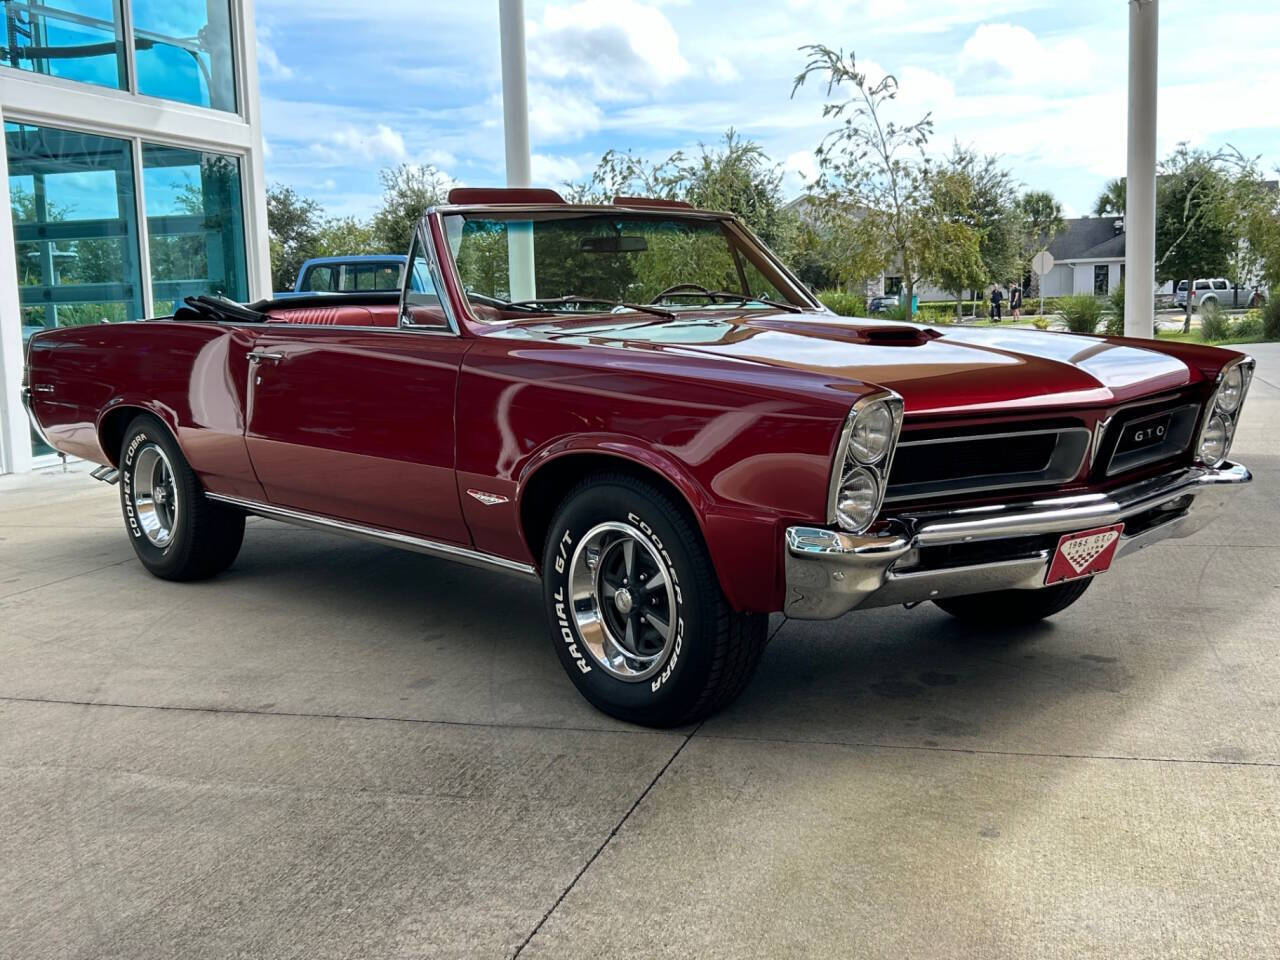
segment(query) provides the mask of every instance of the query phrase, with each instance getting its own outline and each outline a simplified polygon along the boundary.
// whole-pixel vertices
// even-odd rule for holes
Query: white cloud
[[[741,79],[741,75],[736,66],[727,58],[723,56],[716,56],[711,62],[707,69],[708,76],[716,83],[725,84],[731,83]]]
[[[1044,43],[1025,27],[1007,23],[987,23],[979,26],[965,42],[960,53],[962,68],[971,75],[980,73],[997,76],[1018,86],[1035,90],[1062,85],[1077,89],[1088,85],[1096,65],[1096,58],[1089,44],[1080,36],[1066,37],[1050,43]]]
[[[603,120],[603,114],[599,106],[589,98],[568,90],[554,88],[545,84],[531,83],[528,90],[530,137],[536,142],[552,143],[578,139],[585,134],[599,129]],[[500,118],[501,98],[495,98]]]
[[[378,123],[372,131],[362,130],[350,124],[338,128],[330,132],[326,140],[311,144],[310,151],[322,159],[332,161],[356,159],[399,162],[408,158],[403,136],[386,124]]]
[[[429,148],[420,154],[419,161],[442,170],[452,167],[458,162],[455,154],[448,150],[440,148]]]
[[[575,180],[582,176],[584,172],[582,165],[571,156],[541,154],[535,153],[531,157],[531,177],[534,184],[553,187],[559,187],[563,182]]]
[[[257,52],[259,65],[263,73],[277,79],[290,79],[295,75],[292,68],[282,63],[271,41],[271,32],[268,26],[262,25],[257,32]]]
[[[679,36],[662,10],[633,0],[582,0],[570,5],[551,4],[544,9],[542,19],[528,23],[527,42],[530,74],[556,80],[579,80],[588,83],[594,97],[603,100],[635,100],[689,75],[691,68],[679,49]]]

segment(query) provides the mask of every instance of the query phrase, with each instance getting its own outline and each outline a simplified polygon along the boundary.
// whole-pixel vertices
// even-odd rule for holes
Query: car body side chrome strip
[[[536,571],[531,565],[489,554],[466,547],[435,541],[406,534],[227,495],[207,493],[209,499],[237,507],[249,513],[269,519],[421,553],[485,569],[499,570],[535,580],[539,579]]]

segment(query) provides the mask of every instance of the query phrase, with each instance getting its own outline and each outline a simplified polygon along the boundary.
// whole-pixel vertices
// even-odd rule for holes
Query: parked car
[[[1227,457],[1255,365],[1240,353],[1199,345],[836,317],[732,216],[668,201],[620,198],[612,205],[567,205],[553,191],[457,189],[418,224],[403,291],[239,303],[192,297],[171,318],[40,332],[31,339],[26,400],[36,427],[55,449],[102,464],[94,476],[119,484],[123,522],[142,566],[163,580],[213,577],[235,561],[250,514],[540,580],[553,648],[578,690],[602,711],[642,724],[675,725],[701,718],[730,702],[746,685],[765,647],[768,614],[824,620],[858,609],[932,601],[957,618],[984,626],[1025,624],[1067,609],[1109,566],[1156,542],[1200,529],[1251,474]]]
[[[1209,279],[1195,279],[1194,284],[1194,295],[1192,301],[1192,310],[1198,310],[1207,302],[1216,306],[1227,307],[1232,306],[1232,289],[1229,281],[1224,278],[1213,278]],[[1182,279],[1177,285],[1174,296],[1174,307],[1186,309],[1188,282]]]
[[[869,315],[885,313],[899,306],[899,299],[895,296],[873,296],[868,300],[867,309]]]
[[[380,254],[324,257],[307,259],[300,267],[293,290],[275,294],[278,299],[328,293],[346,293],[376,291],[398,291],[401,286],[406,260],[403,254]]]

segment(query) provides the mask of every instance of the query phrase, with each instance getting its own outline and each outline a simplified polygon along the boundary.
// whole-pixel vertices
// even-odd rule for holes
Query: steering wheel
[[[661,291],[647,303],[655,304],[673,294],[682,293],[702,295],[714,300],[711,290],[696,283],[677,283]]]

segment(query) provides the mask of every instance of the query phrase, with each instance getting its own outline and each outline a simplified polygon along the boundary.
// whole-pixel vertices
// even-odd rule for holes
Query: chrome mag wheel
[[[172,465],[162,448],[154,443],[148,443],[135,453],[131,494],[133,507],[139,524],[150,543],[159,548],[167,547],[173,538],[180,507]]]
[[[677,609],[670,568],[650,538],[636,527],[624,522],[605,522],[592,527],[577,545],[570,562],[569,583],[574,615],[581,638],[597,664],[610,675],[626,681],[643,681],[662,669],[677,637]]]

